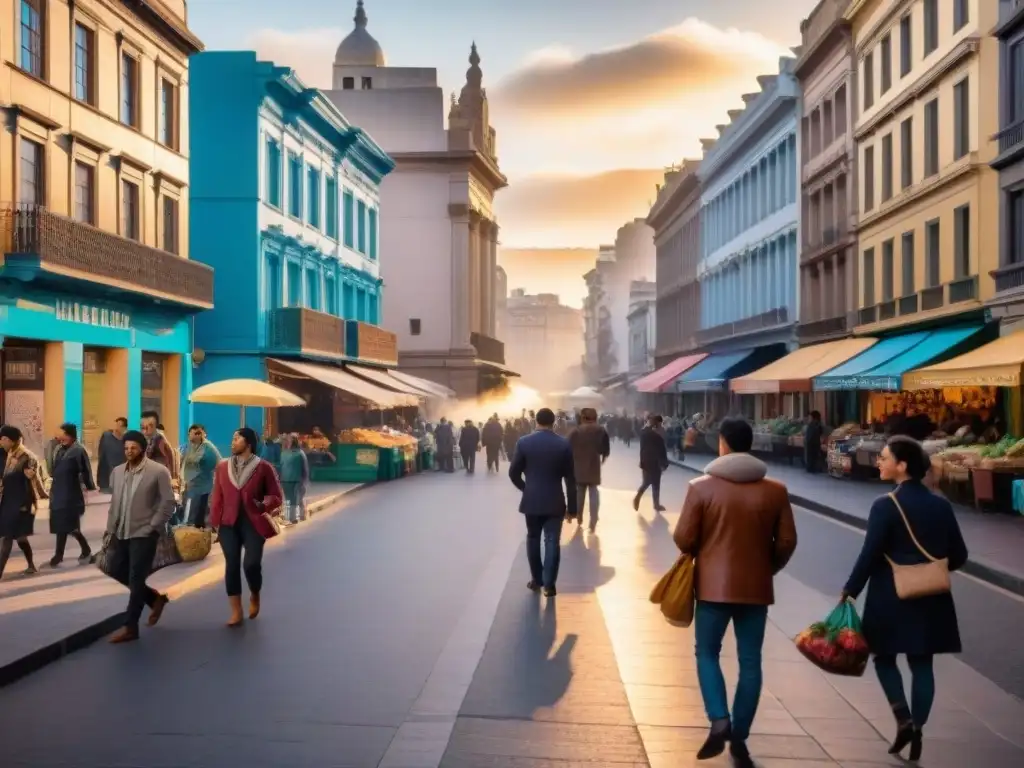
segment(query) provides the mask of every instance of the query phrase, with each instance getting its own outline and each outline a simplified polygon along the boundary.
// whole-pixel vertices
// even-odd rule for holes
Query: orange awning
[[[878,339],[867,337],[844,339],[801,348],[753,373],[731,380],[730,385],[731,390],[740,394],[774,394],[786,392],[811,392],[811,380],[861,353],[876,343]]]
[[[639,392],[646,393],[655,393],[672,384],[674,380],[701,361],[708,355],[702,353],[680,357],[655,371],[635,381],[632,386]]]
[[[903,375],[902,385],[906,390],[937,389],[947,387],[982,386],[1016,387],[1021,385],[1024,365],[1024,329],[993,341],[983,346],[947,361],[912,371]]]

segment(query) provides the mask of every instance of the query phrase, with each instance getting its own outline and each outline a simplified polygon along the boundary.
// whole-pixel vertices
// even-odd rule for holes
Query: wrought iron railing
[[[1004,266],[992,271],[991,274],[995,281],[995,289],[997,293],[1009,292],[1024,289],[1024,261]]]
[[[713,341],[768,329],[789,323],[787,307],[780,307],[757,315],[737,321],[722,324],[698,331],[697,338],[699,344],[706,344]]]
[[[844,315],[807,322],[802,322],[798,327],[797,333],[800,338],[817,338],[821,337],[841,334],[847,332],[847,319],[845,313]]]

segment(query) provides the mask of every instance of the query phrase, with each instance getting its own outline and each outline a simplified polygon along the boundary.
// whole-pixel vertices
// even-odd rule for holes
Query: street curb
[[[0,690],[60,660],[66,656],[89,646],[123,626],[125,613],[122,611],[85,627],[60,640],[47,645],[0,667]],[[307,516],[311,518],[342,499],[377,483],[373,482],[358,485],[350,490],[332,493],[311,503],[307,509]],[[173,599],[177,600],[194,589],[189,589],[175,595]],[[200,571],[185,578],[181,583],[188,581],[204,571]],[[167,587],[167,592],[176,591],[177,584]],[[195,589],[203,588],[204,584]]]
[[[963,573],[1020,596],[1024,597],[1024,578],[1015,575],[978,561],[969,559],[960,570]],[[789,497],[793,505],[803,508],[820,515],[846,524],[863,531],[867,531],[867,520],[863,518],[826,505],[807,497],[790,493]],[[703,471],[670,458],[671,464],[696,475],[704,475]]]

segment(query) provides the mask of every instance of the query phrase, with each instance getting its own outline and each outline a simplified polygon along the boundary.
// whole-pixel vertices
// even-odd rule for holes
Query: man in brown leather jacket
[[[753,440],[752,425],[740,419],[725,419],[720,427],[719,458],[707,465],[704,476],[691,481],[674,537],[679,550],[697,559],[695,629],[698,680],[712,730],[697,756],[698,761],[722,754],[728,742],[736,766],[753,766],[746,744],[759,701],[762,679],[761,658],[769,605],[774,603],[773,578],[788,562],[797,545],[797,533],[786,487],[780,482],[766,478],[767,466],[749,453]],[[734,623],[739,671],[731,718],[719,657],[724,636],[730,622]]]

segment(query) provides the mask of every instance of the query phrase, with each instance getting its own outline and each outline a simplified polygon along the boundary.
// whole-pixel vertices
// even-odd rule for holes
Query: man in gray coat
[[[129,588],[130,594],[124,627],[112,636],[110,642],[119,644],[139,639],[139,622],[144,604],[150,608],[148,623],[152,627],[158,622],[169,599],[148,586],[146,581],[151,571],[159,537],[176,508],[169,469],[146,457],[148,441],[141,432],[130,431],[123,435],[126,463],[114,468],[111,475],[112,496],[106,530],[108,538],[106,569],[108,575]]]

